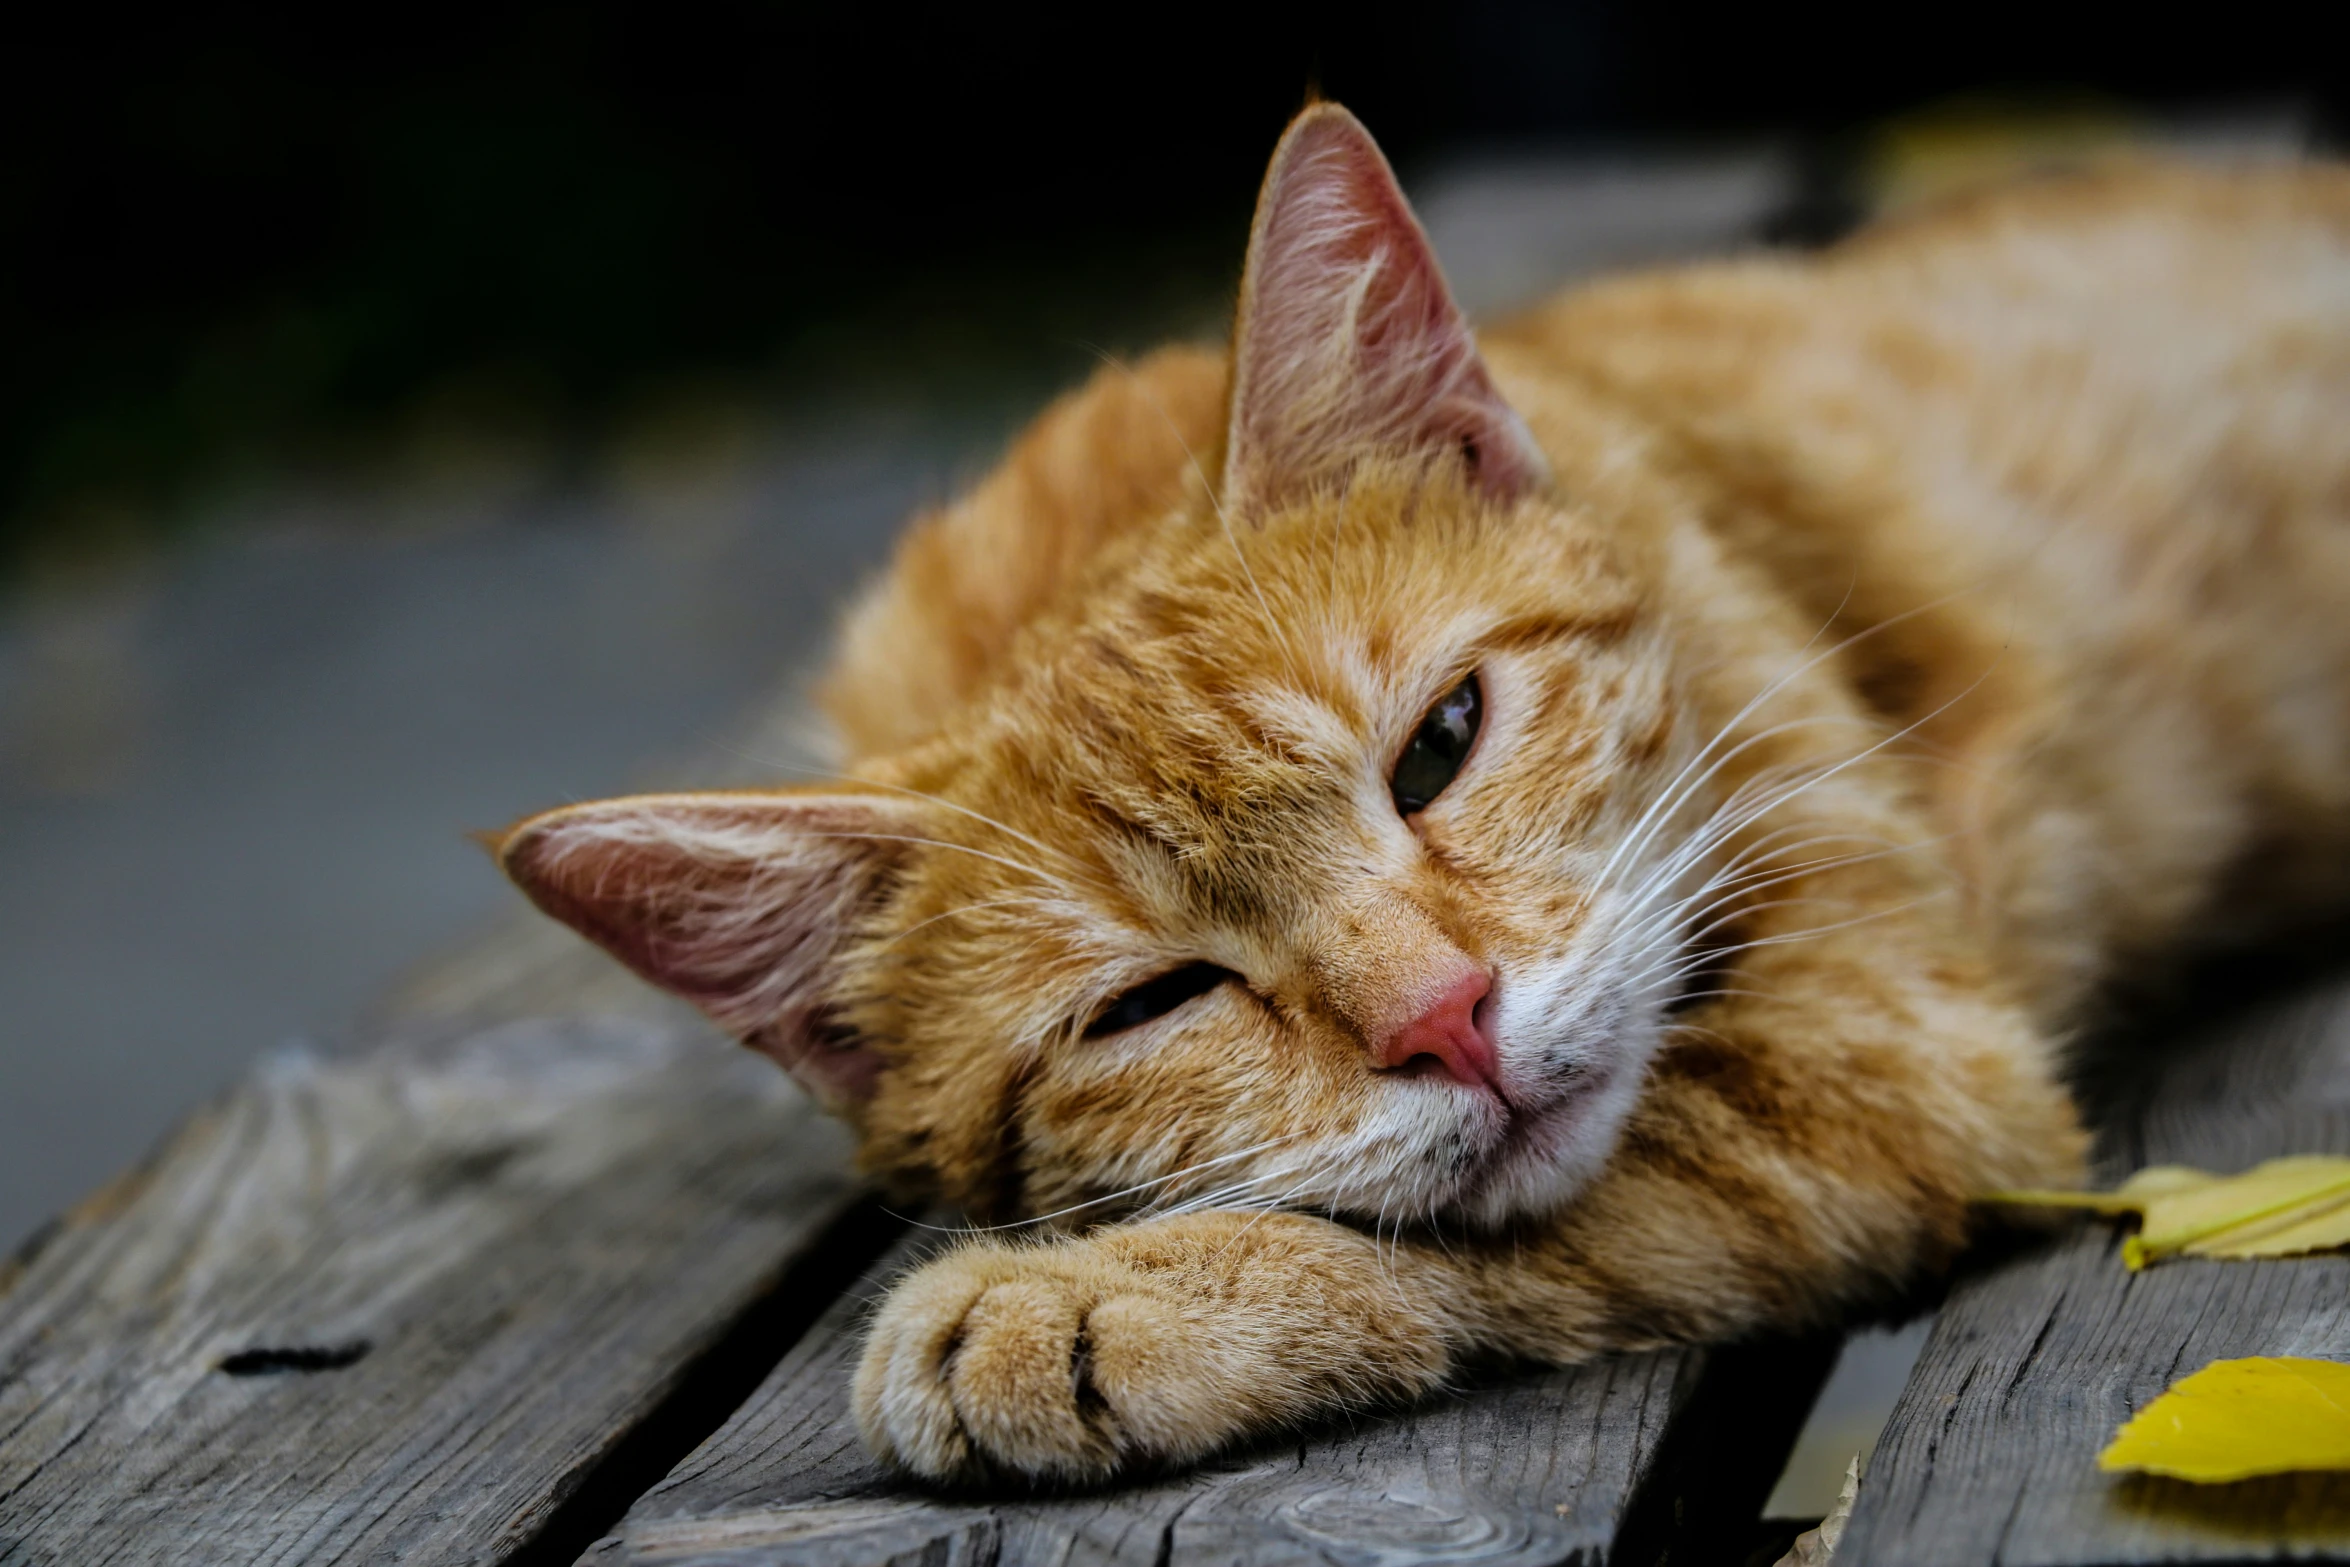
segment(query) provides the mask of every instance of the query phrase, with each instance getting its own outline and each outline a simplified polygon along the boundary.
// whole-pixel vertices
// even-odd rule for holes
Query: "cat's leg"
[[[1095,1479],[1146,1465],[1195,1459],[1236,1438],[1331,1410],[1409,1398],[1436,1386],[1475,1333],[1462,1317],[1467,1282],[1441,1259],[1319,1219],[1291,1214],[1208,1212],[1105,1229],[1081,1238],[1040,1243],[973,1242],[918,1269],[894,1289],[873,1324],[855,1386],[856,1414],[872,1449],[932,1480],[1007,1475],[1060,1480]]]

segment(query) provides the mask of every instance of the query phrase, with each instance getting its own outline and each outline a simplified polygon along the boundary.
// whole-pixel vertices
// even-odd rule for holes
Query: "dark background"
[[[1887,6],[1865,11],[1479,0],[1457,5],[1096,7],[1066,12],[974,6],[592,5],[128,11],[80,7],[0,46],[0,341],[0,561],[163,526],[240,476],[290,465],[350,466],[439,429],[557,449],[598,435],[679,385],[830,383],[880,373],[943,374],[1097,316],[1104,293],[1132,303],[1226,286],[1262,162],[1283,121],[1314,87],[1357,108],[1403,166],[1449,148],[1500,141],[1793,135],[1827,174],[1856,126],[1952,94],[2117,101],[2153,111],[2289,101],[2335,132],[2349,103],[2339,31],[2285,6],[2088,11]]]

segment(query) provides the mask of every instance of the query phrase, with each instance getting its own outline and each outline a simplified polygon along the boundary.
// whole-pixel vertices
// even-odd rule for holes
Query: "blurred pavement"
[[[651,769],[710,751],[792,666],[815,656],[847,587],[878,563],[898,522],[978,470],[1018,412],[988,420],[874,416],[799,421],[730,463],[587,489],[300,499],[263,504],[175,550],[83,582],[21,592],[0,625],[0,1247],[140,1156],[180,1114],[233,1079],[253,1055],[296,1038],[331,1039],[402,971],[509,909],[513,896],[466,834],[548,805],[659,780]]]

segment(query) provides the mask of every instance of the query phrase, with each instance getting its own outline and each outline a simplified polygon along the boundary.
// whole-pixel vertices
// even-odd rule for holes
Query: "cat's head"
[[[1556,1205],[1603,1163],[1641,1088],[1678,970],[1680,933],[1651,918],[1656,886],[1642,816],[1671,750],[1672,706],[1639,564],[1557,492],[1543,453],[1490,374],[1383,159],[1352,117],[1323,105],[1294,123],[1276,155],[1258,210],[1239,316],[1220,480],[1117,542],[1021,639],[992,681],[930,739],[818,791],[642,797],[575,806],[525,821],[502,842],[501,862],[537,903],[776,1057],[863,1129],[869,1161],[999,1215],[1185,1203],[1280,1203],[1372,1220],[1503,1219]]]

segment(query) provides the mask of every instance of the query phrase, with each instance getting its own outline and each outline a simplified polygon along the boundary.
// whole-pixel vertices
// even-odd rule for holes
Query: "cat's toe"
[[[899,1285],[875,1319],[856,1379],[855,1404],[866,1439],[877,1454],[931,1480],[956,1482],[1010,1474],[1033,1479],[1070,1481],[1106,1478],[1134,1455],[1113,1397],[1104,1394],[1099,1367],[1123,1396],[1135,1381],[1135,1357],[1126,1342],[1125,1317],[1113,1309],[1106,1345],[1090,1322],[1103,1301],[1099,1282],[1021,1269],[1013,1258],[976,1251],[934,1262]]]
[[[852,1388],[854,1410],[867,1445],[877,1456],[934,1480],[949,1480],[970,1473],[978,1463],[948,1390],[946,1370],[960,1346],[962,1326],[971,1305],[987,1287],[985,1278],[946,1274],[932,1268],[914,1276],[888,1298],[869,1331]]]
[[[1063,1281],[1036,1279],[999,1284],[978,1298],[966,1317],[960,1344],[945,1367],[950,1397],[968,1439],[992,1464],[1028,1477],[1074,1480],[1104,1476],[1117,1466],[1120,1447],[1115,1416],[1094,1383],[1095,1346],[1088,1325],[1092,1301]]]
[[[1219,1375],[1218,1356],[1201,1341],[1186,1313],[1173,1301],[1153,1295],[1123,1294],[1099,1302],[1088,1315],[1082,1342],[1082,1372],[1078,1385],[1081,1408],[1089,1397],[1100,1409],[1091,1422],[1096,1429],[1113,1433],[1123,1455],[1131,1461],[1186,1460],[1202,1456],[1242,1428],[1247,1416]]]

